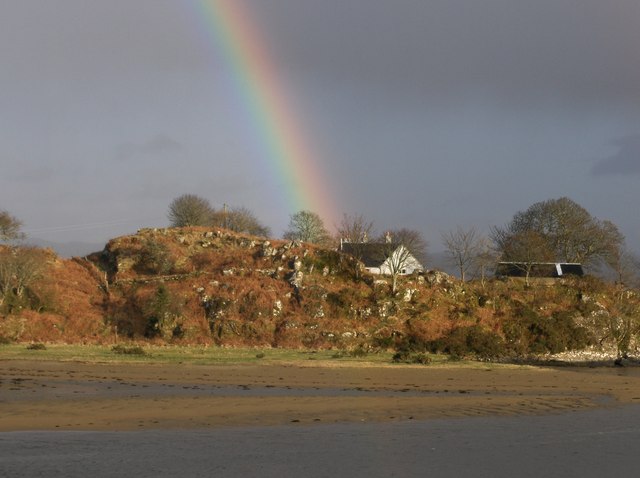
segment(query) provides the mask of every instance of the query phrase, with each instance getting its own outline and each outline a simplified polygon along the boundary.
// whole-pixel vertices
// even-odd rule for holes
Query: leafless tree
[[[168,217],[172,228],[173,227],[211,226],[212,222],[214,211],[207,199],[191,194],[186,194],[174,199],[169,206]]]
[[[357,260],[354,263],[354,274],[356,278],[360,278],[361,262],[370,245],[369,240],[373,238],[374,233],[373,222],[365,219],[363,215],[359,214],[353,215],[344,214],[340,224],[337,228],[340,244],[344,243],[348,244],[348,253]]]
[[[218,210],[213,213],[213,223],[217,226],[226,228],[235,232],[264,237],[268,237],[271,233],[270,228],[260,223],[254,213],[245,207],[237,207],[229,209],[225,206],[222,210]]]
[[[442,234],[442,241],[445,246],[448,257],[451,263],[456,266],[460,274],[461,281],[465,282],[467,272],[475,265],[480,251],[480,237],[474,227],[467,229],[458,226],[455,231],[451,230]]]
[[[20,231],[22,224],[22,222],[10,214],[6,211],[0,209],[0,241],[4,242],[18,239],[22,239],[25,235]]]
[[[495,269],[498,256],[490,240],[486,236],[481,236],[478,241],[478,246],[474,262],[474,273],[475,277],[480,279],[482,287],[484,289],[488,273]]]
[[[45,257],[42,250],[34,247],[2,247],[0,250],[0,306],[3,306],[8,298],[13,297],[19,300],[22,299],[25,290],[40,276],[45,264]]]
[[[327,230],[321,217],[316,213],[310,211],[302,210],[291,215],[290,218],[288,229],[284,234],[284,239],[297,240],[322,245],[327,245],[330,241],[330,235]]]
[[[360,214],[349,215],[345,213],[340,223],[337,228],[339,238],[350,243],[367,243],[373,238],[374,230],[373,222],[366,219]]]
[[[619,285],[613,303],[607,309],[606,314],[602,314],[598,316],[599,321],[601,326],[616,346],[618,359],[626,357],[633,338],[640,336],[640,301],[636,292],[629,289],[622,285]]]
[[[511,236],[508,242],[503,244],[501,260],[511,262],[513,266],[521,270],[525,275],[525,283],[529,287],[531,273],[536,263],[554,260],[554,253],[549,244],[548,240],[542,235],[535,231],[529,230],[524,231],[524,232]]]
[[[393,242],[402,244],[410,250],[411,255],[417,259],[424,267],[428,263],[428,249],[429,245],[427,240],[426,240],[421,232],[413,229],[405,228],[396,229],[388,231],[391,236]]]
[[[406,272],[404,271],[411,266],[415,266],[414,259],[420,261],[421,265],[425,265],[418,257],[426,257],[427,242],[419,231],[403,228],[403,229],[388,231],[376,241],[379,245],[379,258],[383,263],[381,268],[381,272],[386,273],[392,277],[392,293],[395,294],[397,290],[398,277]]]
[[[640,258],[628,249],[625,245],[622,245],[611,253],[606,260],[607,264],[615,274],[617,283],[624,286],[633,287],[638,287],[640,280]]]

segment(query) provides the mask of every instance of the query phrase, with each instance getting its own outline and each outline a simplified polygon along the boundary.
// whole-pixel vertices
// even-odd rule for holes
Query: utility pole
[[[225,203],[223,203],[223,228],[227,229],[228,228],[227,213],[227,204]]]

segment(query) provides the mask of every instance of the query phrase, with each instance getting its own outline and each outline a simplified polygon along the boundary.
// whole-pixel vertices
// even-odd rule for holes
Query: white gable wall
[[[423,266],[414,256],[410,254],[406,256],[407,252],[403,245],[394,251],[391,257],[387,259],[378,267],[372,267],[366,268],[369,272],[374,274],[391,275],[396,265],[401,265],[401,270],[397,271],[399,275],[408,275],[414,273],[414,272],[423,270]]]

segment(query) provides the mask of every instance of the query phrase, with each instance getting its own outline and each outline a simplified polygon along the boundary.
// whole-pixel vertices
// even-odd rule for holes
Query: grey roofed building
[[[525,277],[528,269],[531,277],[557,278],[569,275],[576,276],[584,276],[584,271],[581,263],[540,262],[529,263],[521,262],[499,262],[496,269],[496,276],[501,277]]]
[[[372,267],[377,267],[384,261],[385,255],[385,251],[389,249],[395,250],[399,245],[395,244],[373,243],[357,243],[343,242],[342,241],[340,251],[355,257],[361,261],[367,268]]]

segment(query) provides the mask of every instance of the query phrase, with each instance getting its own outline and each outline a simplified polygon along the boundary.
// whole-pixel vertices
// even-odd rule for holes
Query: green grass
[[[66,361],[103,363],[180,363],[209,365],[214,364],[261,363],[306,362],[314,361],[344,363],[391,364],[392,352],[372,353],[362,356],[354,357],[346,352],[339,353],[335,350],[320,350],[316,351],[261,348],[232,348],[189,346],[164,346],[140,345],[145,354],[134,354],[120,353],[111,346],[81,345],[57,345],[47,344],[46,350],[30,350],[26,344],[0,345],[0,360]]]
[[[300,364],[309,363],[360,365],[388,365],[402,368],[408,364],[393,362],[393,352],[368,353],[364,355],[336,350],[304,350],[261,348],[237,348],[193,346],[167,346],[121,343],[116,349],[111,345],[69,345],[47,344],[45,349],[29,347],[29,344],[0,344],[0,360],[58,361],[67,362],[100,363],[184,364],[201,365],[264,364],[293,363]],[[510,365],[463,360],[452,361],[448,356],[440,354],[423,354],[430,359],[428,364],[420,365],[426,367],[435,367],[446,366],[478,368],[485,369]],[[141,353],[129,353],[125,350],[141,348]]]

